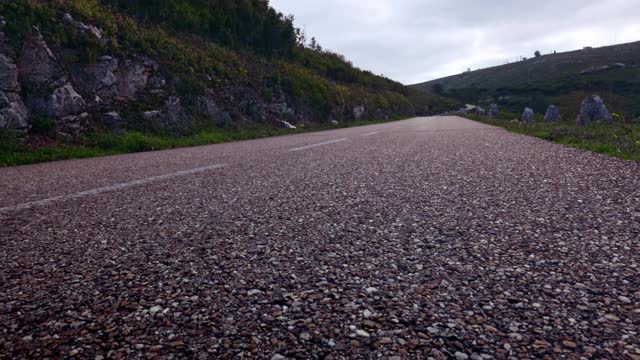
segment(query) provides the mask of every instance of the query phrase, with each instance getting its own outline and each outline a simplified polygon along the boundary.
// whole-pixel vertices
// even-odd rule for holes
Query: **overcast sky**
[[[532,56],[536,50],[546,53],[554,51],[564,51],[640,40],[640,0],[481,0],[271,0],[271,5],[282,13],[295,15],[297,27],[305,29],[308,38],[316,37],[322,46],[344,55],[357,66],[408,84],[416,83],[460,73],[468,68],[476,69],[516,60],[520,56]]]

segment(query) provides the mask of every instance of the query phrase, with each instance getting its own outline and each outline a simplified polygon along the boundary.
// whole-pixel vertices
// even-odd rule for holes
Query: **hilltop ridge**
[[[588,93],[599,93],[619,112],[631,117],[640,116],[640,42],[639,42],[544,55],[508,64],[477,70],[433,80],[410,86],[425,92],[435,92],[444,91],[445,94],[467,102],[485,104],[496,102],[513,111],[522,111],[523,106],[531,106],[538,112],[544,112],[548,103],[555,103],[561,106],[565,113],[573,114],[578,108],[579,101]]]

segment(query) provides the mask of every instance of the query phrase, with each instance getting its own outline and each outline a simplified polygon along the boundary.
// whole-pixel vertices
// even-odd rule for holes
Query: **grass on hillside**
[[[234,129],[206,130],[193,135],[182,137],[174,137],[166,135],[148,134],[132,131],[117,135],[111,133],[97,132],[86,136],[82,139],[81,144],[70,144],[60,143],[56,145],[45,146],[32,150],[12,132],[6,130],[0,131],[0,167],[31,164],[59,160],[85,158],[131,153],[162,150],[254,139],[308,132],[375,124],[399,120],[403,119],[398,117],[389,120],[357,121],[341,124],[337,126],[323,125],[309,125],[292,130],[269,127],[247,127],[240,129]]]
[[[586,126],[579,126],[566,121],[554,123],[542,121],[540,114],[532,124],[521,122],[512,121],[520,117],[516,114],[501,112],[499,120],[492,120],[487,117],[482,117],[475,115],[468,115],[470,119],[505,128],[509,131],[536,137],[573,147],[604,154],[628,160],[640,161],[640,120],[629,122],[616,122],[612,125],[599,122],[593,123]]]
[[[158,62],[165,76],[175,84],[177,95],[181,97],[188,110],[198,97],[211,88],[223,94],[230,88],[242,87],[247,99],[261,99],[268,103],[275,101],[300,102],[296,105],[305,113],[308,121],[323,122],[332,116],[341,122],[350,118],[337,109],[363,106],[396,114],[411,114],[415,112],[411,103],[407,98],[409,90],[401,84],[356,67],[340,55],[325,50],[305,48],[294,39],[296,30],[291,20],[267,8],[266,2],[258,0],[228,1],[188,0],[139,1],[61,0],[54,1],[36,0],[15,0],[7,2],[0,1],[0,13],[7,19],[6,32],[9,36],[10,44],[18,51],[34,25],[38,25],[41,32],[52,48],[59,48],[63,51],[65,66],[69,68],[83,64],[95,63],[102,54],[128,59],[132,53],[146,56]],[[76,30],[62,22],[61,14],[69,12],[76,20],[95,25],[104,31],[104,42],[89,36],[78,36]],[[219,34],[210,28],[227,27],[228,41],[210,42]],[[251,109],[234,104],[226,104],[252,117]],[[257,35],[268,37],[253,44]],[[259,25],[264,19],[268,24],[268,29]],[[230,41],[238,46],[227,46]]]

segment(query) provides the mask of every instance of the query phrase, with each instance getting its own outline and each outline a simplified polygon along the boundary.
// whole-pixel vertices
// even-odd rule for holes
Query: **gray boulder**
[[[215,99],[215,93],[210,89],[206,91],[204,95],[198,97],[196,104],[196,109],[199,114],[211,120],[215,126],[225,126],[230,124],[233,122],[231,116],[228,112],[222,110],[218,104]]]
[[[28,130],[30,123],[30,114],[28,109],[23,102],[21,97],[18,94],[10,92],[5,92],[0,90],[0,129],[13,128],[21,132]]]
[[[74,82],[82,93],[86,95],[98,95],[105,103],[110,103],[117,99],[135,99],[139,93],[147,87],[150,75],[152,69],[146,66],[144,60],[139,59],[120,61],[109,56],[103,56],[97,63],[84,65],[74,66],[71,73]]]
[[[280,120],[277,121],[277,125],[279,128],[288,129],[296,129],[297,127],[286,121]]]
[[[16,65],[12,59],[8,57],[3,54],[0,54],[0,90],[7,91],[16,92],[20,92],[20,87],[18,81],[18,70]]]
[[[15,58],[15,54],[12,46],[8,43],[7,38],[4,32],[2,31],[6,25],[6,22],[3,17],[0,16],[0,54],[2,54],[6,55],[10,58]]]
[[[581,75],[593,74],[594,73],[602,72],[614,69],[624,69],[626,68],[626,64],[622,63],[612,63],[614,64],[598,66],[591,67],[580,72]]]
[[[95,37],[99,40],[103,40],[103,34],[102,30],[93,25],[87,25],[81,22],[77,22],[77,28],[80,33],[86,33],[90,34]]]
[[[75,90],[71,84],[68,83],[57,89],[49,96],[46,108],[43,112],[47,115],[58,117],[63,117],[69,115],[82,113],[86,105],[85,101],[83,99]]]
[[[149,80],[150,73],[150,69],[146,67],[144,62],[131,60],[125,60],[118,69],[116,74],[118,86],[117,87],[117,96],[119,97],[133,99],[139,91],[145,89]]]
[[[280,101],[282,102],[277,102],[266,105],[266,112],[277,117],[291,117],[295,116],[295,110],[290,107],[285,101]]]
[[[68,115],[58,119],[56,122],[56,134],[60,137],[64,138],[68,141],[77,141],[86,128],[89,122],[90,117],[88,113],[84,112],[85,113]]]
[[[106,59],[100,59],[97,63],[91,64],[78,65],[72,67],[71,75],[75,83],[80,91],[85,94],[95,94],[100,97],[108,99],[116,95],[115,86],[118,80],[115,74],[119,64],[118,60],[112,58]]]
[[[585,69],[580,72],[581,75],[591,74],[591,73],[595,72],[596,68],[597,67],[591,67],[586,69]]]
[[[214,93],[210,90],[206,90],[204,95],[199,96],[197,102],[197,108],[199,112],[210,117],[214,117],[221,111],[214,97]]]
[[[35,96],[31,95],[26,98],[26,102],[30,109],[35,113],[50,117],[61,118],[70,115],[77,115],[83,112],[86,106],[84,99],[78,94],[70,83],[67,83],[62,86],[54,90],[49,95]]]
[[[358,107],[354,107],[353,112],[354,117],[356,120],[360,120],[364,115],[366,111],[365,107],[363,106],[356,106]]]
[[[165,87],[167,83],[165,79],[160,76],[156,75],[149,80],[150,85],[152,88],[153,89],[160,89]]]
[[[168,126],[177,125],[182,123],[186,121],[188,117],[183,107],[179,98],[174,96],[170,96],[165,102],[165,107],[163,120],[164,124]]]
[[[76,91],[69,81],[55,54],[51,51],[38,29],[34,26],[34,31],[27,37],[22,54],[18,62],[18,76],[28,95],[25,100],[30,109],[35,113],[56,118],[56,131],[60,134],[67,134],[70,139],[77,139],[80,129],[84,128],[89,116],[84,111],[86,104],[83,98]]]
[[[15,59],[15,54],[13,49],[11,45],[10,46],[6,39],[6,35],[2,32],[0,30],[0,53],[8,56]]]
[[[491,104],[490,107],[489,113],[489,117],[492,119],[498,119],[499,115],[499,108],[497,104]]]
[[[606,107],[602,98],[596,95],[585,98],[582,102],[580,112],[577,119],[577,125],[583,126],[595,121],[604,121],[608,123],[608,124],[612,124],[613,120],[610,113]]]
[[[82,22],[74,20],[71,14],[65,13],[63,16],[63,21],[67,24],[75,27],[78,33],[87,33],[95,37],[99,40],[103,40],[103,31],[95,26],[93,25],[87,25]]]
[[[555,105],[550,105],[547,110],[544,119],[544,121],[549,122],[556,122],[560,120],[561,118],[559,110]]]
[[[18,62],[19,76],[22,85],[31,93],[37,93],[42,94],[63,86],[67,81],[65,74],[56,57],[49,47],[40,33],[38,28],[34,26],[34,31],[28,36],[25,42],[22,54]]]
[[[105,128],[113,131],[117,131],[122,127],[123,123],[123,119],[118,112],[113,111],[111,112],[104,113],[99,117],[100,122]]]
[[[71,14],[67,13],[66,12],[63,16],[63,21],[68,24],[74,24],[74,20]]]
[[[146,111],[142,114],[144,119],[148,121],[161,121],[162,117],[162,111],[158,110],[152,110],[150,111]]]
[[[184,109],[179,98],[171,95],[165,102],[163,110],[157,110],[147,111],[143,113],[143,118],[148,121],[156,122],[167,128],[175,128],[180,126],[187,122],[189,118],[188,115]]]
[[[15,129],[20,132],[28,131],[30,124],[30,114],[20,95],[21,88],[18,79],[18,69],[12,57],[15,55],[5,39],[4,33],[0,31],[0,129],[11,128]],[[4,23],[4,18],[0,17],[0,24]]]
[[[522,121],[529,123],[532,123],[534,120],[534,112],[531,108],[527,107],[526,107],[523,113],[522,117]]]

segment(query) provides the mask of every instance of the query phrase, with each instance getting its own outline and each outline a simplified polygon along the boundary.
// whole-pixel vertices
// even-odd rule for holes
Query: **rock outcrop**
[[[115,111],[105,113],[101,114],[99,119],[101,123],[105,128],[114,132],[118,132],[122,128],[123,124],[123,120],[120,114]]]
[[[47,99],[41,112],[46,115],[59,118],[70,115],[82,113],[86,105],[84,99],[78,94],[70,83],[65,83],[64,85],[54,90],[52,94]]]
[[[136,121],[145,121],[152,128],[178,135],[192,131],[194,119],[219,127],[231,126],[235,121],[252,121],[290,128],[320,116],[314,106],[276,87],[267,96],[255,85],[218,77],[214,73],[200,74],[191,68],[196,83],[190,84],[187,76],[181,76],[168,66],[161,69],[157,61],[127,48],[127,56],[112,54],[123,54],[113,49],[106,32],[91,24],[80,22],[67,12],[56,23],[65,27],[67,35],[76,37],[76,43],[99,41],[105,53],[99,54],[93,63],[78,62],[78,46],[72,45],[68,48],[52,46],[43,35],[50,34],[36,27],[21,41],[5,41],[6,37],[17,40],[2,31],[4,20],[0,15],[0,129],[11,128],[27,133],[33,116],[55,121],[54,131],[57,136],[71,141],[79,139],[81,133],[90,128],[120,132],[128,127],[136,128]],[[338,125],[338,121],[359,120],[369,117],[388,119],[392,114],[411,114],[411,108],[397,105],[383,109],[366,99],[361,101],[336,105],[329,111],[333,125]],[[194,84],[194,91],[181,98],[176,94],[182,94],[185,88]],[[201,85],[207,89],[200,94]],[[14,46],[22,44],[20,49]]]
[[[0,54],[0,90],[14,92],[19,91],[18,74],[17,66],[12,59],[3,54]]]
[[[592,95],[584,99],[581,105],[580,112],[576,121],[578,125],[583,126],[596,121],[603,121],[609,124],[612,124],[613,120],[610,113],[606,107],[602,98],[596,95]]]
[[[182,124],[188,119],[188,115],[182,105],[181,101],[178,97],[174,96],[170,96],[165,102],[165,106],[163,120],[163,124],[167,127],[171,127]]]
[[[91,119],[88,109],[97,105],[95,112],[118,101],[136,100],[141,92],[149,87],[149,79],[153,75],[155,80],[152,85],[164,86],[166,82],[157,72],[159,65],[153,60],[139,56],[134,56],[130,59],[121,60],[108,56],[101,56],[95,64],[74,64],[68,74],[63,64],[48,45],[38,28],[34,27],[33,31],[25,40],[23,48],[16,65],[8,54],[0,54],[0,128],[14,127],[18,129],[26,129],[29,124],[30,111],[37,115],[53,118],[56,122],[56,132],[63,137],[72,140],[79,136]],[[168,97],[165,102],[165,107],[161,112],[162,124],[173,125],[187,118],[178,98]],[[102,40],[102,32],[94,26],[86,25],[80,22],[75,22],[68,13],[64,18],[65,22],[76,26],[79,32],[86,32]],[[24,100],[18,95],[22,86],[27,95]],[[116,124],[123,124],[119,121],[110,121],[105,127],[110,128]],[[97,120],[104,120],[106,117],[96,113]],[[0,49],[11,48],[3,44]],[[85,99],[92,99],[89,105]],[[4,39],[3,33],[0,40]]]
[[[55,118],[59,134],[72,139],[77,138],[88,118],[88,114],[84,112],[86,104],[83,98],[78,94],[69,80],[61,64],[55,55],[50,49],[38,28],[34,28],[33,32],[27,37],[22,54],[18,62],[19,74],[19,80],[27,91],[26,103],[33,112],[40,115]]]
[[[296,129],[297,127],[286,121],[280,120],[276,122],[278,127],[280,128],[287,129]]]
[[[271,103],[266,106],[266,113],[275,117],[295,117],[295,110],[288,105],[286,101],[282,100],[279,102]]]
[[[107,104],[111,104],[116,100],[134,100],[140,92],[147,88],[151,74],[158,68],[158,64],[149,59],[143,58],[128,59],[123,61],[117,59],[109,56],[103,56],[94,64],[79,65],[74,67],[71,73],[73,81],[77,84],[80,91],[87,96],[91,94],[99,97],[101,101]],[[163,84],[165,80],[157,79],[153,84]]]
[[[159,110],[152,110],[148,111],[144,111],[142,115],[145,120],[151,122],[158,122],[158,123],[162,122],[163,113]]]
[[[83,113],[64,116],[56,120],[56,132],[58,136],[67,140],[68,141],[73,141],[77,140],[84,131],[89,125],[90,117],[89,113],[83,111]]]
[[[606,71],[614,69],[624,69],[627,67],[626,64],[622,63],[614,63],[612,64],[593,67],[586,69],[580,72],[581,75],[585,75],[590,74]]]
[[[499,117],[499,108],[497,104],[491,104],[490,106],[489,113],[489,117],[492,119],[498,119]]]
[[[555,105],[550,105],[547,110],[545,114],[544,121],[549,122],[556,122],[560,120],[561,118],[559,110]]]
[[[5,22],[4,18],[0,17],[0,129],[13,128],[21,132],[27,131],[29,127],[30,114],[20,95],[21,88],[18,79],[18,68],[13,58],[14,55],[5,40],[5,34],[1,31],[4,27]]]
[[[526,107],[523,113],[522,117],[522,121],[529,123],[532,123],[534,120],[534,112],[531,108],[527,107]]]
[[[25,41],[24,47],[18,63],[19,69],[20,80],[22,84],[29,92],[46,93],[50,93],[57,88],[63,86],[67,83],[67,78],[58,60],[45,41],[38,28],[34,28],[32,32]]]
[[[108,57],[101,57],[96,64],[85,64],[73,67],[71,73],[72,78],[82,93],[87,94],[94,94],[98,96],[102,99],[107,99],[112,97],[116,92],[115,86],[118,80],[115,74],[119,64],[118,60]]]
[[[196,103],[196,110],[198,115],[211,121],[215,126],[222,127],[232,124],[232,118],[230,114],[222,109],[222,107],[217,103],[215,92],[211,89],[207,89],[204,95],[199,96]]]
[[[63,21],[67,24],[76,28],[77,33],[82,34],[88,34],[94,37],[99,40],[103,40],[104,35],[102,30],[93,25],[87,25],[82,22],[74,20],[71,14],[67,13],[63,17]]]
[[[168,129],[177,129],[184,125],[188,121],[189,117],[182,105],[180,99],[174,96],[170,96],[165,100],[164,107],[160,110],[153,110],[144,112],[143,117],[145,120]]]
[[[30,120],[30,114],[28,109],[18,94],[14,92],[7,92],[0,90],[0,129],[14,128],[20,132],[27,131],[30,125],[29,118]]]

